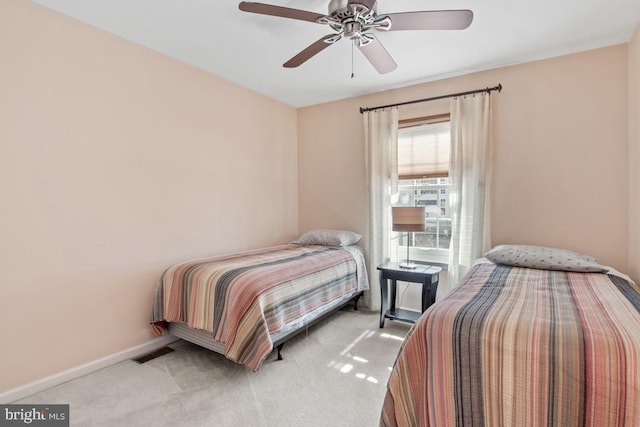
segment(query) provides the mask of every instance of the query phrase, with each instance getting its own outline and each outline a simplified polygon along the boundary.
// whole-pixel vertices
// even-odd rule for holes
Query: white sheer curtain
[[[490,233],[491,142],[490,133],[491,99],[490,94],[485,93],[466,97],[453,98],[451,104],[451,146],[449,175],[451,184],[450,197],[452,233],[449,260],[449,283],[453,286],[461,279],[476,258],[481,257],[491,246]]]
[[[380,293],[376,292],[378,273],[376,267],[387,259],[389,247],[390,219],[392,195],[397,193],[397,149],[398,109],[396,107],[379,110],[364,112],[365,147],[366,165],[369,189],[369,223],[367,245],[367,263],[371,287],[369,306],[373,311],[379,309],[380,303]]]

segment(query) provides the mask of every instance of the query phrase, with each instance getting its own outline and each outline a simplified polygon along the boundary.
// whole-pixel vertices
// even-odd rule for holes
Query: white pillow
[[[331,229],[314,229],[305,233],[296,240],[292,241],[291,243],[303,245],[313,245],[336,246],[349,246],[355,244],[361,239],[361,235],[351,231]]]
[[[578,272],[599,272],[603,273],[609,271],[606,267],[599,264],[596,258],[586,255],[582,255],[572,251],[561,249],[527,245],[501,245],[495,247],[486,253],[485,257],[497,264],[511,265],[511,266],[551,270],[569,271]]]

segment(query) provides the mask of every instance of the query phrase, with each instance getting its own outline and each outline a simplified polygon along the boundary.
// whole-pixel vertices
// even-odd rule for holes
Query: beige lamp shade
[[[421,232],[425,231],[425,206],[399,206],[397,207],[392,207],[392,217],[393,221],[392,230],[398,232]]]

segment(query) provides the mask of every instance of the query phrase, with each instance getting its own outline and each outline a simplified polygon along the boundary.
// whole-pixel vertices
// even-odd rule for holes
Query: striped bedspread
[[[461,284],[428,310],[413,327],[404,342],[389,379],[380,421],[381,426],[611,426],[640,427],[640,287],[614,274],[555,272],[482,263],[472,267]]]
[[[151,317],[154,333],[158,335],[164,333],[165,322],[184,322],[190,327],[211,332],[216,340],[224,343],[226,357],[256,371],[274,347],[270,335],[289,327],[302,317],[317,310],[338,298],[359,291],[356,262],[353,249],[319,246],[304,246],[289,244],[228,255],[189,261],[172,266],[164,272],[157,290]]]

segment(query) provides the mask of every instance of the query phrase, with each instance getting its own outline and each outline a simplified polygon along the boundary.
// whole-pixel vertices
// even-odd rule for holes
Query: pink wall
[[[612,47],[497,69],[301,109],[299,113],[299,218],[301,231],[323,225],[347,227],[366,234],[367,226],[367,205],[362,118],[358,107],[381,105],[503,84],[505,90],[494,96],[494,169],[492,238],[494,244],[509,243],[539,244],[577,250],[596,256],[603,262],[624,271],[628,270],[628,108],[627,45]],[[401,107],[401,118],[448,112],[449,100]],[[375,305],[378,296],[375,291],[372,296]]]
[[[505,75],[499,77],[506,89],[496,99],[494,135],[496,143],[495,159],[493,238],[494,243],[520,242],[563,247],[594,255],[604,263],[626,271],[628,251],[628,215],[627,50],[625,45],[612,47],[503,69]]]
[[[155,285],[165,266],[184,259],[285,242],[297,235],[297,113],[295,109],[23,0],[0,1],[0,315],[2,326],[2,350],[0,354],[0,392],[124,350],[153,339],[147,324]]]
[[[629,273],[636,281],[640,282],[640,174],[639,170],[640,160],[640,25],[629,43],[629,174],[630,189],[629,194],[629,203],[630,207],[629,216],[630,239],[629,252]]]

